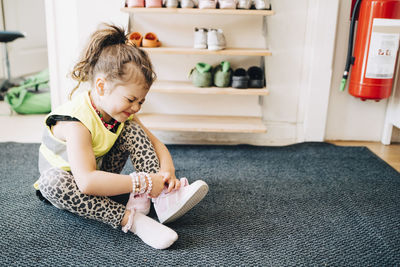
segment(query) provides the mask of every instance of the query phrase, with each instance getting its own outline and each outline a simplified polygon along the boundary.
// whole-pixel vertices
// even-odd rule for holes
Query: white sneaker
[[[255,8],[258,10],[261,10],[270,9],[270,1],[268,0],[253,0]]]
[[[204,198],[208,191],[208,185],[204,181],[198,180],[190,185],[185,177],[180,179],[181,185],[180,189],[168,193],[166,188],[157,198],[153,198],[154,207],[158,217],[160,223],[168,223],[174,221],[182,216],[186,213],[196,205]]]
[[[217,1],[219,2],[219,8],[222,9],[236,9],[236,0],[221,0]]]
[[[195,0],[181,0],[181,8],[193,8],[197,7],[198,2]]]
[[[162,3],[163,1],[163,6],[167,7],[168,8],[177,8],[179,4],[179,1],[177,0],[163,0]]]
[[[216,0],[199,0],[199,9],[215,9],[216,7]]]
[[[220,29],[209,29],[208,31],[207,38],[207,42],[208,50],[221,50],[226,48],[226,42],[225,37],[222,30]]]
[[[237,8],[240,9],[250,9],[252,5],[252,0],[238,0],[238,3]]]
[[[194,48],[199,49],[206,49],[207,47],[207,29],[203,28],[197,28],[196,26],[194,36]]]

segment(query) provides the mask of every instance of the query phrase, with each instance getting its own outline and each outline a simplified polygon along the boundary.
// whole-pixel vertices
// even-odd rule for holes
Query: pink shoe
[[[144,4],[144,0],[126,0],[126,6],[129,7],[142,7],[146,6]]]
[[[162,0],[146,0],[145,2],[146,8],[161,8],[162,6]]]
[[[180,178],[181,185],[180,189],[168,193],[166,188],[157,198],[153,198],[154,207],[157,214],[158,218],[161,223],[168,223],[174,221],[182,216],[197,204],[204,198],[208,191],[208,185],[204,181],[198,180],[193,183],[190,186],[186,178]]]
[[[134,195],[132,192],[129,197],[128,203],[126,205],[126,209],[130,210],[133,209],[137,212],[139,212],[145,215],[146,215],[149,213],[150,209],[150,200],[147,195],[148,194],[143,194],[134,196]]]

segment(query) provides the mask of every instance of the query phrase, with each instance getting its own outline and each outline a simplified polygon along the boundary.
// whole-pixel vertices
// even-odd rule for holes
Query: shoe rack
[[[190,132],[260,133],[265,133],[267,130],[261,117],[234,116],[184,115],[152,114],[147,114],[139,113],[139,117],[146,127],[152,130]],[[152,92],[171,94],[198,94],[221,95],[247,95],[258,96],[260,106],[262,106],[263,97],[269,94],[268,88],[258,88],[242,89],[213,87],[205,88],[200,88],[193,86],[191,82],[175,81],[156,81],[151,88]],[[122,8],[120,11],[130,13],[130,20],[134,19],[134,14],[185,14],[194,15],[201,14],[224,15],[240,15],[263,16],[263,22],[264,34],[266,31],[266,17],[275,14],[272,10],[215,9],[201,9],[195,8],[191,9],[179,8],[129,8]],[[190,47],[158,47],[156,48],[141,48],[150,54],[179,55],[207,55],[216,56],[221,55],[262,57],[260,58],[261,66],[264,70],[264,57],[273,55],[268,49],[240,48],[227,48],[223,50],[216,51],[212,51],[205,49],[197,49]]]

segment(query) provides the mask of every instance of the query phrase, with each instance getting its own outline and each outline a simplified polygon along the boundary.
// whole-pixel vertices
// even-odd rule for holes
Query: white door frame
[[[304,68],[303,72],[302,93],[299,100],[299,105],[298,122],[304,122],[299,128],[298,135],[298,142],[307,141],[324,141],[327,122],[328,109],[333,67],[333,62],[339,6],[339,0],[319,1],[321,0],[308,0],[308,11],[305,44],[303,56],[303,60]]]

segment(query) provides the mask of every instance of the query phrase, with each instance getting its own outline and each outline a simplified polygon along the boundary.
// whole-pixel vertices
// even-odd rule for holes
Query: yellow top
[[[59,139],[54,136],[49,125],[47,123],[49,118],[56,115],[68,116],[79,120],[90,131],[92,139],[92,146],[94,154],[95,155],[98,169],[100,168],[102,156],[103,156],[111,149],[118,137],[124,127],[124,123],[121,122],[115,134],[106,128],[92,106],[90,101],[89,92],[84,92],[77,96],[73,99],[57,108],[46,117],[45,122],[46,126],[43,136],[42,143],[39,150],[39,171],[42,172],[52,167],[56,167],[67,171],[71,170],[66,151],[66,142]]]

